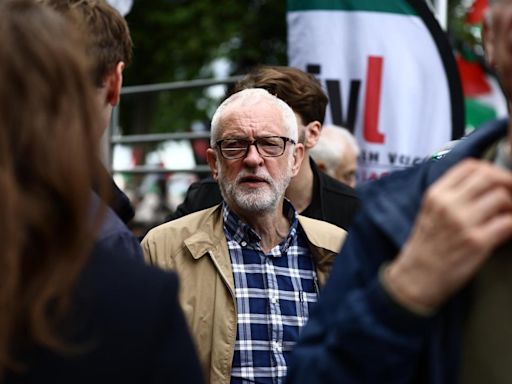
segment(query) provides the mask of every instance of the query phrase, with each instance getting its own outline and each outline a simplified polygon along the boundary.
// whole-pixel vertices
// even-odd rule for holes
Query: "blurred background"
[[[287,65],[287,5],[285,1],[247,0],[243,1],[209,0],[134,0],[126,16],[134,42],[134,61],[125,71],[123,92],[120,105],[115,111],[105,147],[105,160],[120,187],[127,193],[136,208],[133,229],[140,237],[149,228],[164,221],[182,200],[189,185],[196,180],[209,175],[205,160],[205,152],[209,145],[209,120],[230,85],[255,65]],[[455,54],[464,90],[466,113],[466,127],[469,132],[482,122],[507,112],[499,101],[499,88],[484,63],[481,39],[481,21],[487,0],[449,0],[447,4],[446,20],[442,23]]]

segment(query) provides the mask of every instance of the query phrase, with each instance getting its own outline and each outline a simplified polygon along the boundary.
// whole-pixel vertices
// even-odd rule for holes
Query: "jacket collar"
[[[205,209],[205,215],[199,228],[196,232],[184,240],[184,243],[190,252],[194,259],[199,259],[213,249],[217,249],[224,241],[225,244],[225,239],[223,231],[222,210],[222,204],[219,204],[211,208]]]
[[[196,232],[184,240],[185,245],[194,259],[198,260],[209,254],[216,267],[232,291],[234,290],[234,283],[231,263],[228,248],[223,229],[222,208],[222,203],[216,206],[204,210],[204,217],[201,224]]]
[[[432,160],[415,167],[402,171],[397,171],[390,175],[378,180],[364,184],[357,188],[363,202],[363,212],[383,231],[396,247],[400,248],[408,238],[421,203],[425,190],[455,164],[467,157],[478,157],[493,143],[506,134],[508,120],[502,119],[485,124],[473,133],[460,141],[445,157],[438,161]]]
[[[222,203],[204,211],[204,217],[198,230],[193,234],[184,240],[184,243],[194,259],[198,260],[209,254],[212,260],[226,280],[230,287],[234,287],[233,274],[226,240],[223,228],[222,207]],[[345,232],[342,229],[329,224],[298,215],[297,218],[303,233],[306,237],[310,246],[310,250],[317,272],[322,272],[322,276],[320,276],[321,284],[324,282],[326,273],[330,270],[334,257],[338,252],[341,244],[332,240],[328,241],[325,238],[333,239],[324,231],[318,228],[319,225],[326,225],[330,230],[334,229]]]

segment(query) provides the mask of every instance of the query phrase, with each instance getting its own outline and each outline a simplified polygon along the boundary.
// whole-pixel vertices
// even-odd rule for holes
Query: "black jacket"
[[[103,225],[100,232],[97,240],[97,244],[100,244],[104,252],[110,252],[124,255],[125,258],[143,261],[144,257],[140,245],[139,241],[126,226],[118,212],[111,209],[107,209]],[[94,194],[92,201],[93,209],[97,209],[100,204],[100,198]],[[119,190],[119,191],[127,200],[130,207],[127,197]]]
[[[146,265],[141,261],[126,257],[124,248],[113,245],[111,238],[114,232],[123,230],[117,217],[110,209],[99,234],[87,264],[78,282],[71,317],[59,329],[72,344],[82,348],[78,353],[69,355],[56,353],[44,348],[25,348],[21,356],[29,368],[21,375],[8,374],[5,383],[63,383],[85,384],[94,383],[202,383],[201,371],[187,326],[177,298],[178,282],[176,275]]]
[[[308,207],[301,214],[304,216],[328,222],[347,230],[360,206],[360,202],[354,190],[350,187],[334,179],[320,171],[312,159],[309,160],[313,171],[314,179],[314,188],[312,201]],[[210,177],[192,184],[188,190],[184,202],[178,206],[176,210],[172,215],[168,217],[168,221],[173,220],[191,213],[214,206],[222,201],[222,197],[217,183]]]
[[[111,194],[109,201],[104,201],[120,219],[124,224],[128,224],[129,221],[134,217],[135,213],[134,209],[129,199],[124,193],[117,185],[110,174],[105,168],[102,164],[99,168],[102,173],[102,177],[109,181],[110,192]],[[97,185],[94,189],[97,194],[99,191]]]

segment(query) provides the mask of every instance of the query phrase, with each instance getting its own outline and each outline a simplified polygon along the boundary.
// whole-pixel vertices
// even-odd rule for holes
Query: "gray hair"
[[[311,149],[310,154],[314,160],[323,162],[328,170],[331,170],[337,168],[341,162],[348,146],[352,147],[357,157],[360,151],[358,144],[353,135],[347,129],[340,126],[332,125],[324,125],[319,139],[316,145]]]
[[[211,138],[210,143],[211,147],[215,147],[215,143],[218,139],[221,126],[220,125],[221,120],[227,107],[240,106],[249,106],[256,105],[264,101],[270,102],[276,105],[281,110],[282,118],[285,127],[289,138],[297,142],[298,138],[298,129],[296,116],[290,106],[280,99],[261,88],[248,88],[234,94],[221,103],[213,115],[211,123]]]

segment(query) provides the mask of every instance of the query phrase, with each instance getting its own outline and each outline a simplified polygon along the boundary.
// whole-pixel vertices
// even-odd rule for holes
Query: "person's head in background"
[[[312,149],[310,154],[316,162],[319,168],[330,176],[354,188],[356,184],[357,158],[360,151],[359,147],[353,135],[345,128],[334,125],[324,125],[317,145]]]
[[[508,99],[510,110],[510,101],[512,98],[512,80],[510,74],[512,71],[512,57],[510,49],[509,33],[512,20],[510,8],[512,4],[509,0],[488,0],[489,6],[486,11],[484,19],[482,34],[486,60],[489,65],[495,72],[503,91]]]
[[[258,66],[248,73],[243,79],[236,83],[232,91],[234,93],[247,88],[263,88],[284,101],[290,106],[295,113],[297,119],[299,131],[299,143],[303,144],[305,148],[305,160],[308,156],[308,151],[315,146],[319,138],[325,116],[326,107],[328,103],[328,99],[319,82],[313,75],[302,71],[296,68],[284,66]],[[308,162],[304,160],[303,164]]]
[[[16,355],[17,347],[37,345],[54,349],[63,348],[63,343],[57,334],[59,322],[66,313],[74,284],[86,260],[94,239],[93,226],[95,222],[88,209],[92,180],[99,181],[95,160],[97,146],[94,130],[101,124],[93,87],[89,76],[90,70],[81,39],[66,20],[49,8],[30,0],[3,0],[0,4],[0,106],[0,231],[2,238],[0,249],[0,381],[8,368],[20,368]]]
[[[103,122],[98,137],[99,139],[110,122],[112,110],[119,102],[124,68],[132,61],[132,41],[127,23],[123,16],[105,0],[37,0],[51,7],[72,20],[82,31],[87,39],[87,53],[93,62],[92,71],[92,80],[97,88],[97,96],[102,107]]]

